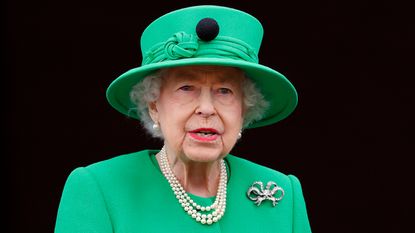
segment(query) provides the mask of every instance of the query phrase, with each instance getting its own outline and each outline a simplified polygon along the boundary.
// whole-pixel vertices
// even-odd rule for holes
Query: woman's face
[[[229,67],[207,66],[189,66],[185,67],[180,67],[170,68],[163,71],[163,79],[159,99],[148,107],[153,120],[159,123],[165,142],[167,153],[172,153],[185,161],[206,162],[211,162],[219,159],[229,153],[235,144],[243,123],[243,95],[241,85],[244,76],[243,72],[235,68]]]

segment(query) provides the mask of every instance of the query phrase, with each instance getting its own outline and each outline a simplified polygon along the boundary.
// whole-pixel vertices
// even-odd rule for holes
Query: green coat
[[[271,169],[231,155],[226,156],[229,173],[226,213],[221,220],[211,225],[203,225],[197,222],[186,213],[179,204],[170,187],[168,182],[160,171],[155,158],[156,150],[145,150],[138,152],[120,156],[85,167],[75,169],[68,178],[63,191],[56,221],[55,233],[89,233],[93,232],[102,233],[158,233],[165,232],[174,233],[178,232],[183,233],[221,232],[226,233],[266,233],[311,232],[299,179],[291,175],[286,175]],[[254,181],[262,181],[265,186],[268,181],[274,181],[286,191],[283,198],[274,208],[271,201],[265,199],[259,207],[245,195]],[[205,205],[213,204],[214,198],[204,198],[191,195],[198,204]]]

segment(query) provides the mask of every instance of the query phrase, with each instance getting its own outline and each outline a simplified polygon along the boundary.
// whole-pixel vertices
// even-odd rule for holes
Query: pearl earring
[[[153,126],[153,130],[158,131],[159,129],[159,124],[156,122],[154,122],[152,128]]]
[[[237,139],[238,138],[239,140],[242,136],[242,131],[243,130],[239,131]]]

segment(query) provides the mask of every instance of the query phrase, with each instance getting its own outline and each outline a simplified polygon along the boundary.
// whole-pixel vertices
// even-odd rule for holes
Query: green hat
[[[270,105],[261,120],[256,121],[249,125],[249,128],[261,127],[275,123],[285,118],[294,111],[297,104],[297,93],[292,84],[280,73],[266,66],[259,64],[258,56],[263,34],[263,29],[261,24],[255,17],[242,11],[222,6],[203,5],[184,8],[165,14],[150,24],[144,31],[141,38],[142,62],[141,66],[127,71],[112,82],[107,90],[107,98],[111,106],[120,112],[131,117],[138,119],[138,115],[132,110],[137,108],[130,100],[129,93],[134,85],[153,72],[161,68],[194,65],[213,65],[237,67],[243,70],[250,79],[254,82]]]

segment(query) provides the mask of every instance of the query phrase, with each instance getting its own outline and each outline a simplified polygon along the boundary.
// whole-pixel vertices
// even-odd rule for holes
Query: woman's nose
[[[198,104],[195,111],[196,114],[199,115],[206,117],[216,114],[216,110],[213,102],[214,100],[210,91],[211,90],[202,90],[200,94]]]

